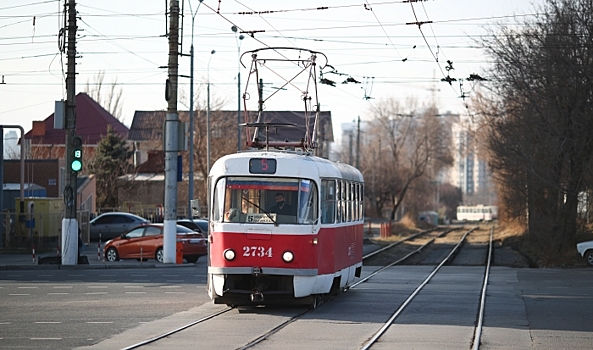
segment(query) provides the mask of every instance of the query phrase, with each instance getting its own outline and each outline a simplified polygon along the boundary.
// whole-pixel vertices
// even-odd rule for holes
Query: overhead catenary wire
[[[391,45],[401,59],[401,55],[395,46],[389,35],[385,29],[385,28],[373,10],[371,6],[368,1],[369,0],[365,0],[365,5],[369,5],[367,6],[369,7],[365,6],[364,8],[372,13],[377,22],[383,31],[385,35],[391,44]]]
[[[348,8],[357,9],[361,12],[366,11],[363,7],[363,2],[374,7],[380,6],[384,6],[388,7],[396,4],[410,2],[408,1],[387,1],[379,2],[367,1],[349,5],[323,6],[318,7],[294,6],[294,3],[278,5],[283,12],[309,12],[308,16],[316,15],[311,12],[317,12],[329,21],[322,21],[307,23],[307,25],[298,25],[293,28],[285,28],[288,26],[276,24],[271,18],[288,17],[280,15],[280,12],[272,10],[270,13],[258,13],[258,17],[262,18],[262,23],[268,23],[263,26],[267,32],[256,34],[252,39],[258,39],[267,44],[271,44],[273,38],[270,34],[275,34],[274,37],[282,38],[291,42],[298,42],[295,40],[305,40],[318,41],[317,33],[313,34],[308,38],[307,32],[319,29],[338,34],[336,44],[340,38],[345,38],[345,35],[339,35],[341,28],[349,28],[349,25],[341,26],[342,25],[334,26],[330,24],[343,20],[342,17],[332,15],[343,9],[348,11]],[[91,43],[112,40],[112,43],[117,43],[126,48],[130,45],[125,41],[132,42],[130,39],[142,36],[127,35],[123,32],[119,31],[108,33],[104,30],[100,30],[106,33],[102,36],[96,35],[95,30],[89,29],[81,39],[82,43],[86,46],[79,50],[80,54],[88,56],[81,63],[79,74],[82,76],[88,75],[95,71],[92,66],[88,65],[90,55],[94,55],[106,60],[112,59],[106,55],[122,54],[122,60],[128,60],[131,53],[119,48],[113,51],[108,50],[95,50],[91,47]],[[358,66],[365,66],[372,68],[369,64],[379,64],[383,62],[390,62],[397,63],[396,59],[389,60],[389,59],[382,60],[380,59],[387,51],[367,51],[363,48],[370,45],[366,43],[362,43],[353,47],[352,43],[339,44],[334,47],[327,47],[328,51],[333,52],[330,58],[338,57],[343,58],[350,58],[341,62],[338,67],[340,71],[353,70]],[[89,17],[124,18],[137,18],[149,20],[161,20],[156,16],[162,16],[163,12],[149,10],[140,8],[138,12],[114,9],[99,5],[91,6],[85,5],[83,0],[81,15],[84,19],[86,16],[87,21],[99,29],[95,22],[88,21]],[[377,74],[375,72],[367,71],[366,67],[351,75],[359,80],[363,76],[375,76],[374,84],[378,87],[382,84],[417,84],[418,86],[425,81],[434,81],[420,76],[414,78],[393,74],[391,77],[388,71],[383,74]],[[433,23],[448,23],[458,25],[470,24],[468,21],[482,21],[493,19],[518,18],[517,14],[512,16],[495,16],[475,17],[471,18],[468,16],[462,19],[450,19],[439,21]],[[159,85],[158,78],[150,80],[140,81],[141,69],[138,69],[139,73],[133,77],[134,81],[127,79],[121,81],[129,86],[142,86]],[[23,55],[12,55],[17,56],[26,57],[24,59],[33,62],[33,60],[42,60],[47,56],[46,60],[55,55],[55,51],[48,50],[44,53],[40,53],[34,52],[30,55],[24,52]],[[382,24],[385,30],[390,27],[406,25],[402,23],[379,22],[375,21],[377,23],[360,23],[359,27],[354,28],[355,32],[359,28],[381,28]],[[225,10],[225,1],[221,1],[219,5],[218,13],[214,12],[209,13],[207,12],[200,14],[204,16],[236,15],[239,16],[237,11],[231,12]],[[38,29],[36,33],[41,35],[35,35],[35,43],[27,42],[24,40],[19,44],[15,47],[32,47],[38,45],[41,47],[44,43],[38,43],[43,34]],[[229,33],[219,32],[206,28],[206,33],[200,33],[200,37],[215,37],[225,35],[230,35]],[[144,52],[136,50],[131,50],[136,54],[144,57],[153,62],[158,62],[150,51]],[[401,36],[390,34],[389,36],[395,45],[395,49],[404,52],[402,48],[411,46],[400,46],[399,41]],[[439,31],[435,29],[431,26],[433,36],[437,42],[437,47],[442,48],[447,46],[439,42],[443,36],[439,35]],[[414,57],[407,62],[409,63],[418,62],[422,63],[431,61],[425,56],[414,55]],[[454,68],[460,69],[462,63],[488,63],[486,59],[471,61],[467,60],[465,61],[452,59],[460,66]],[[120,72],[125,74],[131,72],[126,69],[117,70],[114,63],[107,71],[112,74]],[[385,43],[379,46],[394,50],[385,36],[375,36]],[[158,77],[159,73],[155,74],[155,70],[146,67],[146,75]],[[59,5],[61,1],[43,1],[31,2],[31,4],[55,3]],[[228,75],[231,70],[217,67],[216,70]],[[37,16],[45,11],[35,11],[36,6],[29,6],[32,14],[37,12]],[[353,91],[347,87],[343,89],[338,89],[335,91],[341,93]],[[32,15],[24,16],[21,18],[27,22],[31,21]],[[147,37],[147,44],[152,39],[160,40],[156,34],[152,37]],[[13,75],[15,71],[2,71],[3,75]],[[0,60],[7,61],[7,55],[1,54]],[[0,45],[8,41],[6,38],[0,38]],[[224,86],[233,86],[233,84],[222,83],[217,85]],[[228,18],[233,22],[239,21],[240,24],[239,18]],[[245,14],[243,17],[249,17],[254,18],[257,16]],[[375,60],[371,59],[366,59],[365,55],[370,57],[379,58]],[[462,48],[476,48],[462,45],[458,45]],[[214,2],[210,0],[210,4],[215,7]],[[419,45],[416,52],[424,46]],[[286,35],[289,33],[295,33],[298,35]],[[428,40],[432,45],[432,41],[428,35]],[[320,7],[327,7],[321,11]],[[300,36],[299,37],[298,33],[306,34]],[[241,3],[246,3],[249,1],[245,0]],[[0,21],[4,21],[0,15]],[[439,58],[442,59],[440,51]],[[223,53],[223,50],[216,50]],[[15,16],[14,20],[19,20]],[[11,78],[11,83],[15,82]],[[324,26],[329,22],[330,25]],[[251,10],[260,10],[254,8]],[[383,79],[378,77],[382,75]],[[377,15],[381,15],[380,11]],[[348,34],[348,38],[352,37]],[[24,39],[28,39],[24,35]],[[40,51],[44,51],[43,47]],[[359,52],[351,52],[357,50]],[[429,50],[425,50],[427,54]],[[342,21],[345,23],[349,21]],[[322,23],[325,25],[318,25]],[[1,50],[5,52],[8,50]],[[466,55],[463,57],[470,57]],[[19,86],[26,86],[22,84]]]

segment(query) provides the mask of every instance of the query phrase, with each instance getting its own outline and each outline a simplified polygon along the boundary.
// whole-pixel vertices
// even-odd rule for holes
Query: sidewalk
[[[98,244],[93,242],[82,250],[82,254],[85,264],[69,265],[61,265],[59,257],[57,257],[57,252],[45,253],[33,256],[32,252],[28,253],[14,254],[4,252],[0,249],[0,271],[7,270],[49,269],[111,269],[134,268],[153,268],[157,267],[161,268],[194,266],[196,264],[184,262],[183,264],[167,264],[159,263],[152,259],[142,262],[135,259],[128,259],[115,262],[108,262],[103,260],[103,256],[98,254]],[[100,254],[103,254],[101,246]],[[200,260],[206,258],[202,257]]]
[[[0,249],[0,271],[7,270],[51,269],[106,269],[139,268],[165,268],[194,266],[196,264],[184,262],[183,264],[167,264],[159,263],[152,259],[142,262],[132,259],[121,260],[116,262],[108,262],[103,260],[103,244],[98,249],[98,242],[92,242],[82,250],[82,255],[86,257],[88,264],[66,265],[59,264],[59,259],[56,252],[37,253],[34,258],[32,252],[11,254]],[[372,239],[378,237],[380,228],[381,220],[369,220],[365,221],[364,228],[364,245],[363,250],[365,255],[366,254],[381,247],[373,244]],[[47,258],[54,258],[54,261],[47,261]],[[203,256],[200,261],[207,258]],[[42,264],[39,263],[41,259]]]

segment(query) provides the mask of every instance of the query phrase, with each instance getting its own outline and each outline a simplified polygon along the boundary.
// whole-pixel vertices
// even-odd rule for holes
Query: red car
[[[163,262],[163,224],[150,224],[136,227],[118,237],[106,242],[104,249],[105,255],[107,261],[117,261],[121,259],[133,259],[142,260],[155,259],[159,262]],[[207,255],[207,241],[202,233],[195,232],[181,225],[177,225],[177,240],[182,242],[183,246],[183,257],[188,263],[196,263],[200,257]]]

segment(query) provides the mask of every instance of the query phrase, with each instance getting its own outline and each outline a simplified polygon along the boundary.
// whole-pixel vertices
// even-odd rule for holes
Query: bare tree
[[[105,76],[104,71],[100,71],[94,78],[95,82],[91,84],[91,82],[87,80],[86,87],[86,93],[116,118],[121,121],[123,103],[122,98],[122,89],[117,89],[117,79],[107,87],[107,92],[104,91],[104,78]]]
[[[220,110],[227,102],[213,93],[210,98],[210,130],[211,134],[210,143],[210,166],[212,166],[216,160],[225,155],[236,151],[236,139],[227,137],[230,130],[236,130],[237,125],[236,112],[226,113]],[[201,84],[199,89],[194,90],[194,145],[193,149],[194,155],[194,171],[201,175],[201,179],[207,179],[208,174],[207,159],[207,97],[205,91],[205,84]],[[198,191],[195,196],[203,203],[206,203],[207,181],[202,181],[203,191]],[[189,94],[182,90],[180,92],[180,103],[187,108],[189,108]],[[183,156],[184,172],[189,171],[189,154],[190,148],[187,153],[186,151]],[[180,119],[189,125],[189,112],[184,112],[180,114]]]
[[[484,42],[484,47],[493,58],[495,63],[490,73],[494,78],[489,86],[492,93],[487,100],[480,101],[482,114],[486,117],[489,130],[488,143],[493,155],[490,164],[503,191],[501,198],[513,214],[524,211],[530,235],[543,247],[553,247],[548,253],[554,254],[562,245],[571,244],[578,227],[577,222],[579,195],[591,185],[587,181],[593,162],[593,103],[593,3],[588,0],[548,0],[534,20],[525,22],[521,30],[503,27],[490,39]]]
[[[64,145],[51,144],[51,145],[40,144],[38,145],[32,142],[27,149],[26,154],[26,158],[31,159],[58,159],[64,157],[65,150]]]
[[[431,186],[427,175],[433,176],[445,166],[452,163],[449,147],[439,135],[443,135],[443,125],[440,120],[436,118],[437,113],[436,107],[427,107],[421,114],[416,111],[414,100],[409,100],[406,107],[402,106],[393,100],[387,100],[378,104],[374,112],[373,118],[369,123],[368,135],[373,135],[371,139],[366,139],[367,145],[363,155],[362,172],[367,180],[366,191],[367,197],[373,205],[378,214],[382,213],[384,206],[388,205],[391,209],[389,216],[392,220],[414,185],[418,185],[418,192],[425,192],[429,196],[426,186]]]

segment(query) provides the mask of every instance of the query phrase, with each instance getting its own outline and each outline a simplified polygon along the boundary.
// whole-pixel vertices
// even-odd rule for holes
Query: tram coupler
[[[259,290],[255,289],[256,290],[253,290],[251,295],[250,296],[252,302],[263,302],[264,300],[263,292],[262,294]]]

